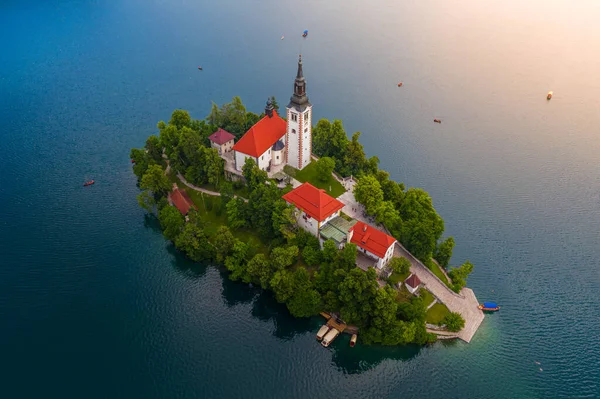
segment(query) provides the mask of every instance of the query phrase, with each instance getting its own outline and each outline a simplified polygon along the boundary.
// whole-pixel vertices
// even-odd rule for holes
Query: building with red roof
[[[211,142],[211,147],[216,149],[219,151],[219,155],[223,154],[232,150],[233,149],[235,136],[232,134],[221,128],[218,129],[218,130],[208,137]]]
[[[174,189],[168,196],[168,200],[170,204],[175,206],[179,210],[182,215],[186,216],[190,209],[197,209],[193,202],[189,196],[185,191],[178,188],[174,188]]]
[[[267,170],[271,164],[276,165],[283,163],[285,155],[283,151],[285,144],[286,121],[279,116],[269,100],[265,109],[265,116],[249,129],[239,141],[232,146],[235,153],[235,168],[241,171],[246,159],[252,157],[261,170]]]
[[[412,293],[416,292],[419,288],[421,284],[420,280],[416,274],[412,274],[412,275],[408,277],[405,281],[405,284],[408,290]]]
[[[377,267],[381,269],[389,262],[393,255],[394,244],[396,243],[396,239],[379,230],[360,221],[358,221],[352,228],[351,242],[357,245],[359,251],[370,257],[375,259],[377,262]]]
[[[286,120],[279,116],[270,99],[265,109],[265,116],[249,129],[239,141],[233,145],[234,155],[234,168],[240,172],[247,158],[252,158],[261,170],[270,171],[272,166],[287,164],[297,169],[301,170],[311,162],[312,148],[312,106],[308,100],[306,89],[306,80],[303,74],[302,58],[299,56],[297,73],[294,83],[294,90],[289,103],[285,111]]]
[[[341,210],[346,205],[338,200],[328,195],[323,189],[319,189],[307,182],[281,197],[291,204],[295,206],[297,210],[296,215],[297,220],[300,227],[318,237],[320,229],[324,227],[325,224],[339,215]]]

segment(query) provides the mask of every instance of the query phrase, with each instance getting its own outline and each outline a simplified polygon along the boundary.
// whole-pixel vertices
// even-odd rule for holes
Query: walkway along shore
[[[416,275],[430,292],[452,312],[456,312],[461,314],[465,321],[465,326],[460,332],[452,334],[468,343],[471,340],[484,318],[484,314],[478,307],[479,304],[473,291],[468,288],[463,288],[459,294],[454,292],[420,261],[417,259],[400,244],[396,243],[393,256],[407,258],[411,263],[410,271]]]
[[[460,332],[443,334],[438,331],[430,331],[437,334],[439,339],[458,338],[468,343],[471,340],[484,318],[484,314],[478,307],[479,303],[473,291],[469,288],[463,288],[459,294],[455,293],[430,270],[399,243],[397,242],[394,249],[394,257],[406,257],[411,263],[410,271],[418,276],[418,277],[425,286],[435,297],[440,302],[447,306],[450,311],[460,313],[465,321],[465,326]],[[186,181],[183,175],[178,172],[177,176],[183,184],[192,189],[199,192],[214,196],[220,196],[220,193],[198,187]]]

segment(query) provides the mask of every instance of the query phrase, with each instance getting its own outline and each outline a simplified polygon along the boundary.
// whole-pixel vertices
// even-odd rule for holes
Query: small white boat
[[[284,35],[282,35],[281,40],[284,40]]]
[[[350,342],[350,346],[353,347],[356,345],[357,339],[357,334],[352,334],[352,336]]]
[[[337,329],[333,328],[325,335],[321,343],[324,347],[328,347],[333,340],[339,335],[339,331]]]
[[[329,330],[330,330],[330,327],[326,325],[322,325],[318,332],[316,336],[317,340],[321,341]]]

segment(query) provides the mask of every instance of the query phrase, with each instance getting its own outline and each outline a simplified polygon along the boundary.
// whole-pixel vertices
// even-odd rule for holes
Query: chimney
[[[367,225],[364,225],[363,230],[363,232],[366,232],[367,230]]]
[[[272,104],[271,99],[269,98],[266,105],[265,110],[265,114],[270,118],[274,117],[273,116],[273,112],[274,108]]]

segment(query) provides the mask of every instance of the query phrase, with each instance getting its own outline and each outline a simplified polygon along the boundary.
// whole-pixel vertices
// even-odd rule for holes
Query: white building
[[[309,183],[305,183],[298,187],[283,196],[282,198],[296,207],[296,219],[300,227],[319,238],[319,231],[330,221],[340,215],[340,211],[344,207],[343,203],[325,193],[325,190],[319,189],[313,186]]]
[[[357,245],[358,251],[377,261],[376,266],[380,269],[387,265],[387,264],[393,255],[396,240],[392,237],[379,230],[360,221],[358,221],[352,228],[353,233],[349,241]]]
[[[280,117],[269,99],[265,111],[265,116],[247,131],[243,137],[233,146],[235,165],[235,170],[241,171],[247,157],[253,158],[261,170],[270,170],[270,167],[282,164],[287,164],[297,169],[302,169],[310,163],[312,151],[312,106],[308,101],[306,93],[306,81],[303,76],[301,55],[298,64],[298,70],[294,85],[294,92],[287,107],[286,115],[287,121]]]
[[[253,158],[255,162],[261,170],[267,170],[272,165],[276,165],[284,162],[284,156],[286,121],[280,117],[269,100],[265,109],[265,116],[249,129],[239,141],[233,146],[235,163],[235,168],[240,171],[244,165],[246,158]]]
[[[286,154],[287,164],[297,169],[301,170],[310,163],[312,150],[312,106],[309,102],[306,92],[306,81],[303,75],[302,64],[302,60],[300,55],[298,66],[297,76],[294,85],[294,92],[287,107],[287,118],[286,141],[288,145],[286,149]]]

